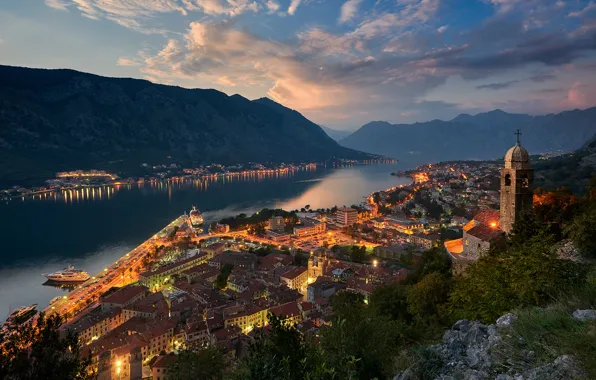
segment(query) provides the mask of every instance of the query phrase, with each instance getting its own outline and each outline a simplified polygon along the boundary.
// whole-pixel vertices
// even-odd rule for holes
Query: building
[[[307,302],[318,303],[318,299],[321,298],[327,300],[333,295],[339,291],[345,289],[346,287],[345,283],[334,281],[329,277],[323,276],[318,278],[315,282],[308,285],[307,292]]]
[[[440,235],[437,233],[423,234],[417,233],[419,234],[413,234],[408,236],[409,242],[423,249],[428,250],[432,248],[437,246],[437,245],[440,240]]]
[[[295,267],[284,273],[280,275],[280,279],[284,281],[290,289],[295,289],[299,291],[305,291],[308,283],[308,267]]]
[[[402,244],[394,244],[389,246],[378,246],[373,249],[374,254],[379,258],[390,259],[400,259],[403,254],[407,252],[407,246]]]
[[[356,209],[343,207],[338,209],[336,213],[336,222],[338,226],[343,227],[350,226],[357,223],[358,217],[358,212]]]
[[[309,236],[315,235],[320,233],[324,233],[326,230],[326,223],[314,220],[308,220],[304,219],[300,221],[303,224],[296,225],[293,230],[294,236],[299,238]]]
[[[284,318],[284,323],[291,326],[302,322],[303,318],[301,311],[297,302],[293,301],[295,302],[290,302],[280,305],[271,308],[269,311],[273,314],[280,318]]]
[[[500,210],[484,210],[477,213],[471,221],[464,225],[462,238],[444,242],[456,273],[464,271],[466,267],[492,248],[505,244],[506,234],[511,232],[514,224],[524,212],[532,208],[533,195],[531,184],[533,180],[533,171],[530,164],[529,153],[520,144],[519,137],[520,133],[518,129],[517,136],[517,144],[506,152],[504,167],[500,170],[501,180]]]
[[[270,230],[275,231],[283,231],[285,227],[285,221],[283,217],[281,216],[277,216],[270,218],[268,221],[268,226]]]
[[[225,251],[225,252],[215,257],[208,261],[208,264],[213,267],[220,269],[223,265],[227,264],[231,264],[236,268],[249,269],[254,270],[256,265],[258,261],[258,257],[251,253],[246,252],[230,251]]]
[[[101,304],[102,310],[106,311],[115,308],[122,308],[131,304],[145,297],[149,294],[148,288],[144,286],[140,286],[128,285],[113,292],[104,296],[100,296],[99,303]]]
[[[326,271],[327,261],[326,252],[323,250],[318,250],[317,253],[311,252],[308,261],[307,268],[308,272],[307,277],[307,282],[312,283],[316,281],[318,277],[323,276]]]
[[[424,225],[421,221],[416,221],[404,218],[392,217],[385,218],[387,226],[397,230],[404,233],[411,234],[417,231],[424,229]]]
[[[210,254],[205,252],[201,252],[189,258],[165,265],[162,266],[153,271],[144,272],[139,274],[139,282],[150,289],[159,290],[171,281],[171,275],[180,273],[188,269],[206,262],[210,258]]]
[[[519,136],[521,132],[517,131],[517,143],[505,154],[505,166],[501,169],[500,200],[500,225],[502,230],[507,233],[510,233],[516,220],[518,220],[521,214],[532,208],[533,197],[532,184],[534,177],[533,169],[531,167],[529,153],[520,145]]]
[[[264,327],[267,323],[267,308],[254,305],[236,305],[223,309],[224,327],[235,326],[241,328],[244,333],[249,333],[254,327]]]
[[[168,379],[168,372],[171,368],[176,360],[177,360],[177,356],[169,355],[160,355],[154,363],[152,367],[152,380],[164,380]]]

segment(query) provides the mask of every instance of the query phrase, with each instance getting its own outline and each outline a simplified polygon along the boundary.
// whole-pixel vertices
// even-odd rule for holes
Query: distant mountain
[[[565,151],[577,149],[596,132],[596,107],[584,110],[575,110],[541,116],[533,116],[521,114],[512,114],[499,110],[479,114],[474,116],[463,114],[449,121],[434,120],[421,123],[393,125],[382,121],[368,123],[339,143],[343,146],[367,152],[398,158],[407,162],[409,157],[415,157],[417,161],[432,162],[445,160],[486,159],[502,157],[508,148],[515,144],[514,132],[519,128],[522,132],[521,142],[532,154],[560,150]]]
[[[320,126],[327,135],[333,139],[337,141],[339,141],[347,137],[354,132],[352,131],[338,130],[334,129],[324,126],[320,125]]]
[[[265,162],[307,162],[337,158],[364,158],[370,156],[342,147],[324,133],[322,129],[298,113],[268,99],[249,100],[237,95],[230,96],[215,90],[191,89],[155,84],[144,80],[103,77],[71,70],[50,70],[0,66],[0,184],[4,185],[47,177],[60,170],[79,168],[97,168],[128,171],[137,168],[142,163],[156,164],[178,162],[189,164]]]

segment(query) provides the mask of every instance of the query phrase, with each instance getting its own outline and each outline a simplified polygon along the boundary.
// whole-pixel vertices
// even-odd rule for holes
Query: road
[[[142,267],[143,258],[151,252],[160,238],[165,236],[173,227],[181,225],[185,220],[182,215],[176,219],[150,238],[107,267],[101,272],[97,274],[76,288],[67,295],[60,298],[50,304],[44,311],[47,313],[58,313],[68,319],[73,317],[88,306],[99,300],[99,296],[115,286],[124,286],[138,281],[138,274]]]

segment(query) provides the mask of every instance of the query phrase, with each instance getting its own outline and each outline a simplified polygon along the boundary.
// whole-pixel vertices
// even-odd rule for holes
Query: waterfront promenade
[[[142,267],[143,258],[149,254],[156,245],[160,238],[167,236],[167,233],[177,226],[181,226],[186,220],[186,216],[180,216],[174,220],[161,230],[148,239],[97,274],[76,288],[68,294],[52,302],[44,311],[47,313],[58,313],[68,319],[72,317],[87,307],[98,301],[99,296],[115,286],[121,287],[138,281],[139,272]]]

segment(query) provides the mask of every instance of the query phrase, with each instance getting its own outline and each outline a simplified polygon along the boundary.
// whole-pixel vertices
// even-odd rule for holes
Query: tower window
[[[528,176],[524,174],[521,178],[521,184],[522,188],[528,188],[529,186],[529,181]]]
[[[505,186],[511,186],[511,176],[510,174],[506,174],[505,177]]]

